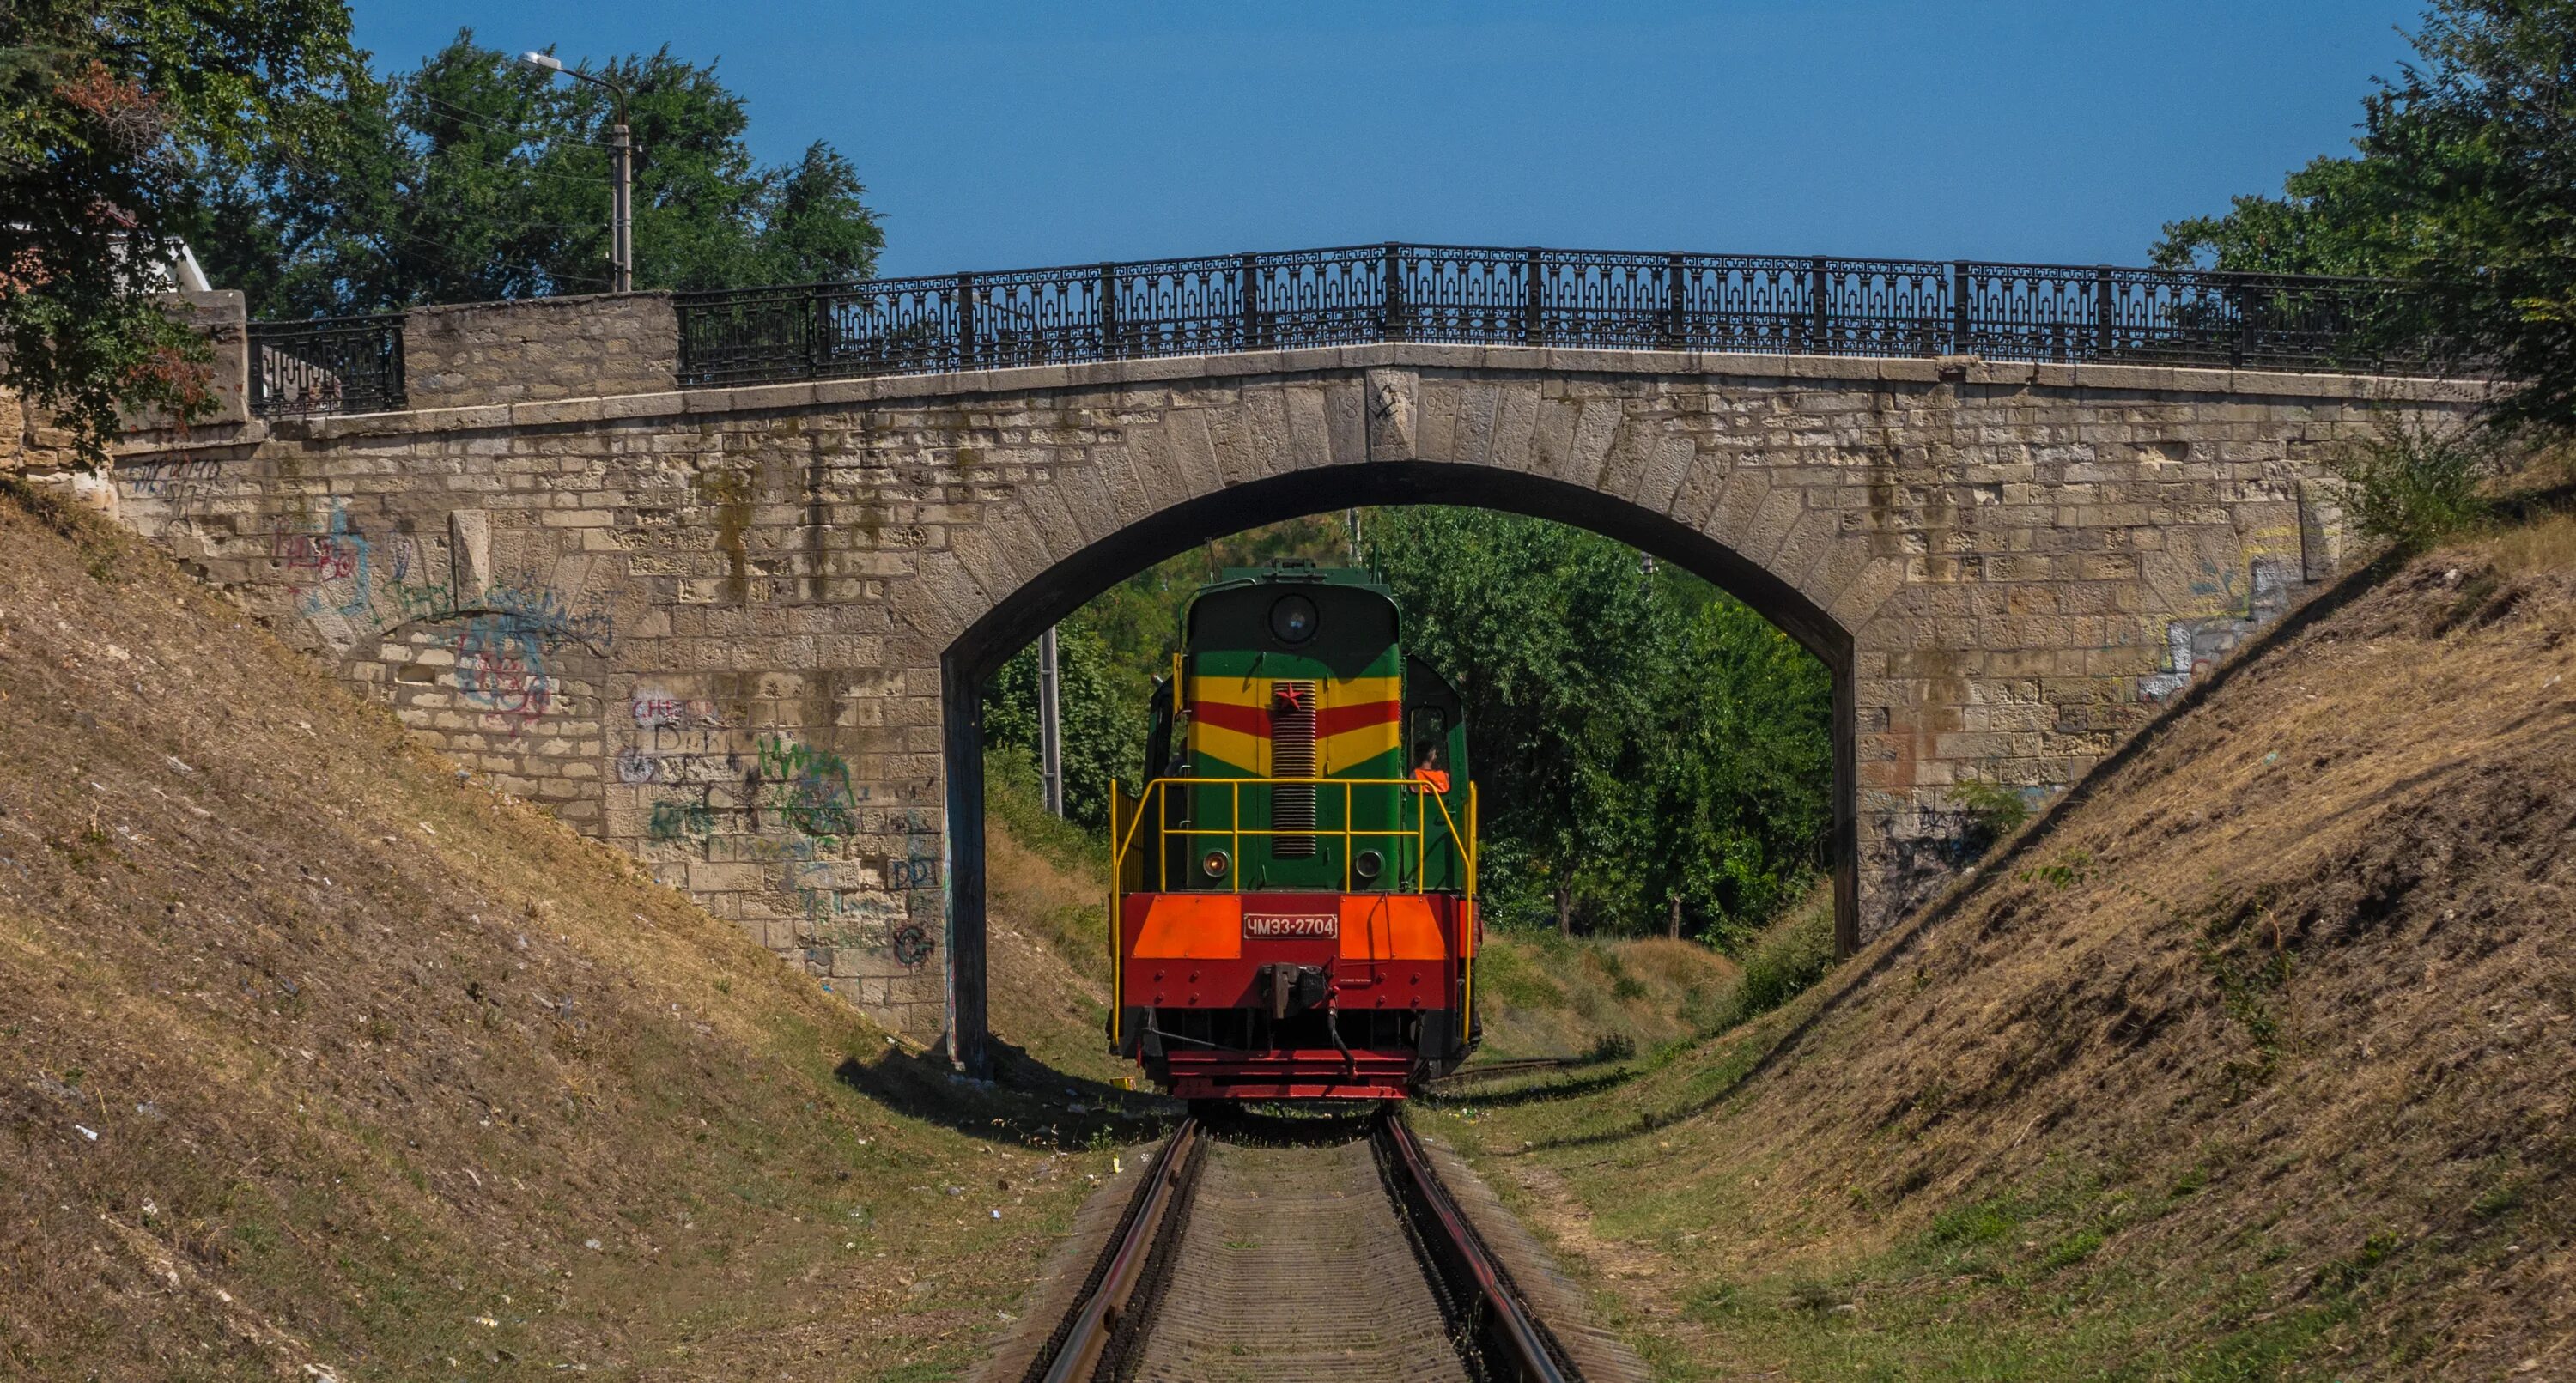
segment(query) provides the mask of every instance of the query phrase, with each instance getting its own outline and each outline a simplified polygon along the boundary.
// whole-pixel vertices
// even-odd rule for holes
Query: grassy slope
[[[1881,943],[1799,1002],[1606,1092],[1528,1090],[1438,1120],[1591,1278],[1664,1375],[1676,1378],[2175,1378],[2576,1376],[2576,1131],[2576,942],[2576,521],[2426,558],[2242,669],[1916,939]]]
[[[1724,956],[1695,942],[1648,939],[1562,939],[1552,932],[1490,933],[1477,976],[1485,1041],[1478,1058],[1488,1060],[1591,1053],[1607,1045],[1641,1053],[1687,1036],[1724,1003],[1736,981],[1736,966]]]
[[[563,1364],[614,1377],[946,1377],[1009,1307],[1107,1155],[1077,1150],[1107,1126],[1068,1115],[1056,1071],[1020,1069],[1042,1095],[961,1087],[718,921],[543,816],[468,782],[130,539],[0,498],[0,1377],[128,1379],[274,1377],[554,1376]],[[995,962],[1031,1049],[1078,1051],[1062,1014],[1080,1000],[1009,940]]]

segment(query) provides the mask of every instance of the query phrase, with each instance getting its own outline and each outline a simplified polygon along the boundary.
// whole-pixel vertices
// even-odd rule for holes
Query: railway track
[[[1161,1146],[1064,1315],[1021,1377],[1024,1383],[1106,1383],[1110,1380],[1343,1379],[1463,1380],[1469,1383],[1554,1383],[1583,1377],[1563,1346],[1527,1304],[1400,1117],[1384,1113],[1337,1120],[1247,1120],[1218,1131],[1197,1116],[1184,1121]]]

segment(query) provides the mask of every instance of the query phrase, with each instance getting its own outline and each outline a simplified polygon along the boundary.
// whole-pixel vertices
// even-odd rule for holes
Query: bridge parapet
[[[2410,289],[2379,280],[2108,266],[1389,245],[673,294],[606,295],[434,308],[321,323],[255,323],[267,388],[258,401],[267,416],[459,406],[821,379],[922,374],[1394,342],[1561,348],[2156,365],[2381,374],[2435,374],[2448,358]]]

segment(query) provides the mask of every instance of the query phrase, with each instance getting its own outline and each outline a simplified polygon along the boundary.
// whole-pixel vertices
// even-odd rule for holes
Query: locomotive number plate
[[[1338,914],[1317,912],[1292,914],[1246,914],[1243,918],[1243,935],[1247,938],[1295,938],[1334,939],[1338,937]]]

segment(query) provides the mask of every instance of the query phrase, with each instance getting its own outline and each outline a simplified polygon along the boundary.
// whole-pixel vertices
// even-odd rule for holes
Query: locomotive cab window
[[[1447,727],[1446,719],[1441,710],[1435,707],[1420,707],[1413,712],[1411,738],[1413,746],[1412,755],[1414,766],[1445,767],[1439,760]]]

